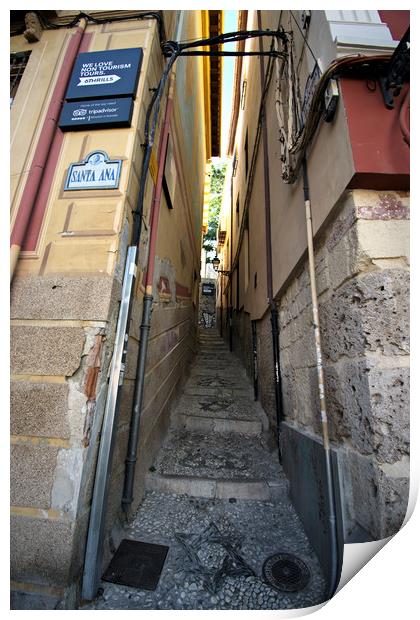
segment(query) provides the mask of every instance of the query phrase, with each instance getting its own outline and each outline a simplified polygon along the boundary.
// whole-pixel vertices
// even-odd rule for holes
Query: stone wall
[[[278,437],[275,388],[272,335],[270,315],[270,311],[267,311],[261,320],[257,322],[257,353],[258,375],[258,383],[259,399],[266,413],[269,420],[270,432],[274,445],[278,444]]]
[[[102,420],[108,369],[111,357],[117,305],[121,289],[120,281],[107,277],[26,277],[15,279],[11,296],[11,519],[11,560],[12,590],[18,592],[35,593],[44,605],[74,605],[77,592],[68,585],[79,580],[89,514],[98,436]],[[91,298],[87,291],[96,293]]]
[[[356,524],[376,539],[391,535],[399,529],[404,518],[408,498],[409,450],[409,219],[408,194],[404,192],[385,192],[354,190],[344,194],[323,232],[316,239],[316,269],[330,434],[333,444],[339,448],[341,473],[345,482],[345,519],[349,531]],[[312,434],[320,435],[317,375],[308,271],[306,262],[291,280],[279,302],[280,324],[281,367],[285,416],[294,426]]]

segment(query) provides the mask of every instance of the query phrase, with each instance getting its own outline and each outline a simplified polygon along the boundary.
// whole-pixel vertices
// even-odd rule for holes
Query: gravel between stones
[[[179,610],[260,610],[294,609],[316,605],[325,601],[325,582],[316,556],[307,539],[299,519],[287,495],[287,485],[279,485],[280,495],[275,501],[196,498],[181,494],[165,493],[155,490],[147,492],[135,518],[123,537],[150,543],[169,545],[169,550],[158,586],[154,592],[103,582],[97,599],[82,608],[88,610]],[[221,480],[286,480],[275,455],[269,452],[261,435],[252,437],[236,433],[208,433],[171,428],[152,468],[159,474]],[[211,356],[212,345],[217,343],[216,331],[203,336],[206,343],[197,359],[194,374],[187,383],[177,412],[184,415],[236,420],[246,418],[256,420],[260,418],[249,381],[240,373],[241,363],[223,347],[216,346]],[[311,573],[310,581],[303,590],[293,593],[280,592],[263,581],[262,572],[264,561],[276,552],[293,553],[307,564]],[[233,371],[223,375],[223,369],[228,369]]]
[[[316,557],[308,542],[298,517],[289,501],[277,503],[258,501],[239,501],[197,499],[175,494],[165,494],[154,491],[147,493],[134,521],[128,530],[126,537],[147,542],[166,545],[170,547],[157,589],[153,592],[102,582],[103,591],[94,602],[82,608],[91,610],[114,609],[192,609],[200,610],[221,609],[255,610],[260,609],[289,609],[306,607],[318,604],[325,600],[325,583]],[[205,588],[203,576],[196,572],[190,572],[191,566],[182,545],[176,539],[176,534],[190,535],[204,532],[212,522],[227,538],[249,567],[255,572],[255,576],[224,576],[216,592],[212,593]],[[310,582],[304,590],[294,593],[281,593],[265,583],[262,577],[262,566],[267,557],[279,551],[295,554],[307,564],[311,572]],[[202,544],[199,554],[202,565],[209,567],[220,563],[226,552],[219,544]]]

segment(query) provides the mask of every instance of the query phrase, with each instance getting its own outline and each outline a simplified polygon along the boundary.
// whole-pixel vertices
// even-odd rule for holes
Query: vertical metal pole
[[[127,451],[124,487],[122,499],[122,509],[127,513],[133,500],[133,492],[135,471],[135,467],[137,460],[137,448],[139,435],[141,411],[143,400],[144,384],[149,336],[153,301],[153,297],[151,291],[145,294],[143,301],[143,306],[142,323],[140,329],[140,338],[136,376],[135,390],[133,398],[133,410]]]
[[[229,317],[229,351],[232,352],[233,350],[233,293],[232,289],[233,285],[232,278],[233,250],[233,176],[231,177],[230,198],[230,246],[229,269],[229,311],[228,309]]]
[[[313,316],[314,337],[315,341],[317,365],[319,399],[326,472],[330,544],[331,548],[331,560],[329,584],[329,597],[332,597],[337,586],[338,570],[338,552],[337,525],[331,456],[325,395],[325,385],[320,332],[318,301],[316,287],[312,216],[310,199],[306,155],[303,159],[303,185],[305,204],[309,267],[309,271]]]
[[[121,307],[119,314],[112,360],[103,422],[97,462],[85,557],[82,591],[82,598],[91,600],[95,597],[99,583],[102,559],[103,535],[114,445],[118,409],[117,404],[118,393],[123,381],[125,360],[127,349],[129,327],[127,321],[132,291],[136,275],[136,261],[137,247],[131,245],[128,249],[122,291]]]
[[[253,356],[253,369],[254,391],[254,400],[258,400],[258,365],[257,342],[257,336],[256,321],[252,319],[251,323],[252,329]]]

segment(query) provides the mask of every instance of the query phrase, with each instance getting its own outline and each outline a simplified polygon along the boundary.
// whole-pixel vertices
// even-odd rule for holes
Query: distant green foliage
[[[212,164],[211,168],[210,191],[209,211],[208,230],[203,239],[203,249],[207,252],[213,251],[215,248],[216,237],[222,200],[227,164]],[[211,259],[207,259],[209,263]]]

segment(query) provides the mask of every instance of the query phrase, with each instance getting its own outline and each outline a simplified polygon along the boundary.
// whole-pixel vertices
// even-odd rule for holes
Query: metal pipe
[[[221,302],[220,307],[220,337],[223,338],[223,293],[224,295],[223,288],[223,274],[220,274],[220,281],[219,279],[220,285],[219,283],[220,289],[220,300]]]
[[[256,321],[252,319],[251,323],[252,331],[253,357],[253,372],[254,394],[254,401],[258,400],[258,366],[257,343],[257,338]]]
[[[109,380],[96,469],[86,548],[82,590],[82,597],[90,601],[95,597],[99,583],[102,560],[103,536],[109,485],[118,414],[118,405],[119,387],[123,381],[124,369],[128,338],[130,306],[136,273],[136,257],[137,249],[134,245],[128,248],[122,291],[121,307],[119,313]]]
[[[137,453],[141,414],[144,392],[144,382],[146,366],[149,334],[153,301],[153,295],[146,293],[143,300],[143,308],[142,321],[140,329],[140,339],[136,375],[135,390],[133,398],[133,404],[128,445],[127,452],[124,485],[122,500],[122,508],[126,514],[133,501],[133,494],[135,471],[137,460]]]
[[[281,382],[280,369],[280,357],[279,338],[278,315],[277,307],[273,298],[273,278],[272,255],[271,212],[270,181],[269,164],[268,138],[266,116],[265,101],[261,120],[262,128],[263,153],[264,165],[264,189],[265,219],[267,286],[267,296],[270,309],[270,314],[272,341],[276,413],[278,450],[279,459],[281,464],[281,444],[280,440],[281,428],[281,423],[283,419],[283,412]],[[262,55],[260,57],[260,75],[262,94],[264,89],[265,77],[264,59]],[[258,11],[258,26],[261,31],[262,25],[261,11]],[[262,53],[263,49],[263,42],[261,38],[259,41],[260,52]]]
[[[87,24],[87,20],[81,17],[80,24],[71,38],[61,66],[57,82],[47,111],[46,116],[28,174],[11,236],[10,261],[10,281],[12,281],[21,250],[33,211],[36,200],[43,178],[64,99],[70,77],[83,37]]]
[[[312,304],[314,335],[316,351],[319,399],[326,473],[330,547],[331,553],[329,583],[329,599],[333,596],[336,588],[339,574],[338,563],[338,550],[337,519],[332,471],[332,467],[325,394],[325,386],[322,351],[320,333],[318,302],[316,287],[315,265],[313,241],[313,230],[306,155],[306,153],[302,160],[303,180],[303,187],[306,215],[306,221],[309,267],[309,272]]]
[[[167,102],[161,140],[159,145],[158,172],[155,190],[151,209],[150,230],[146,276],[146,288],[143,303],[142,323],[140,330],[140,338],[135,381],[135,386],[130,427],[122,502],[122,510],[127,514],[133,499],[133,493],[138,444],[140,429],[140,421],[144,395],[144,385],[147,357],[147,353],[153,301],[153,284],[158,227],[163,184],[163,179],[166,153],[169,136],[170,119],[172,115],[175,78],[175,71],[173,68],[169,78]],[[181,12],[177,28],[176,39],[180,38],[183,20],[183,12]]]
[[[233,350],[233,311],[232,288],[232,271],[233,241],[233,177],[231,177],[230,200],[230,247],[229,270],[229,308],[228,312],[229,318],[229,351],[232,352]]]

